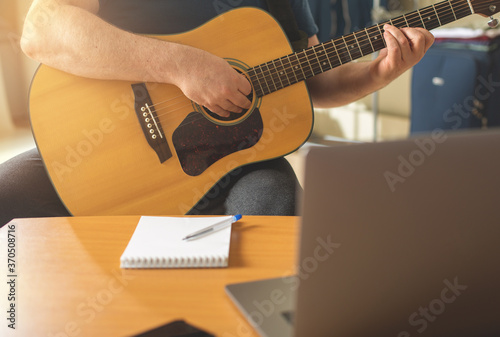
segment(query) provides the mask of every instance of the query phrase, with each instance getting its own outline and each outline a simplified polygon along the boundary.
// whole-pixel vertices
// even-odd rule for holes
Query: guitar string
[[[467,7],[459,8],[458,9],[456,5],[454,9],[446,2],[439,4],[435,5],[436,10],[441,10],[441,8],[446,7],[448,13],[441,13],[441,15],[436,15],[436,11],[432,8],[426,8],[417,12],[413,12],[404,16],[389,20],[388,23],[392,23],[401,27],[405,27],[412,26],[413,23],[417,22],[423,26],[423,19],[429,19],[435,16],[438,21],[440,17],[446,24],[450,22],[455,21],[455,17],[458,12],[459,17],[463,13],[461,12],[463,8],[467,8],[469,12],[464,14],[470,14],[470,9]],[[353,34],[344,38],[343,40],[351,42],[354,41],[359,45],[360,53],[361,54],[365,53],[362,46],[368,47],[368,39],[370,35],[369,29],[370,30],[376,29],[375,30],[385,23],[382,23],[379,25],[371,27],[364,32],[364,38],[359,38],[357,37],[362,31]],[[263,75],[265,81],[268,82],[270,75],[271,77],[271,81],[276,77],[272,77],[277,73],[272,74],[272,70],[265,71],[261,71],[261,75]],[[323,71],[321,64],[319,64],[317,60],[312,59],[312,60],[316,68],[312,69],[312,74],[319,73]],[[342,48],[337,48],[337,51],[341,49],[341,52],[337,53],[339,59],[346,56],[346,51],[349,52],[346,46]],[[266,63],[266,67],[276,68],[275,63],[279,63],[275,61],[279,61],[281,64],[283,58],[275,60]],[[324,47],[317,45],[302,53],[303,56],[306,57],[308,51],[312,49],[315,54],[317,47]],[[279,71],[283,70],[288,71],[285,68],[277,67],[278,72]],[[399,25],[404,22],[409,24],[407,25]],[[429,27],[432,22],[428,22],[427,27]],[[369,54],[375,48],[370,48]],[[331,40],[334,42],[338,42],[338,40]],[[256,76],[253,76],[258,78],[258,74],[256,72]],[[291,83],[290,79],[288,77],[288,82]],[[266,83],[269,90],[269,83]],[[331,51],[333,47],[329,47],[330,51]],[[304,79],[299,76],[302,81]],[[275,84],[276,80],[272,83]],[[335,64],[339,66],[339,63]],[[307,73],[309,71],[306,69]],[[332,58],[330,55],[330,59]],[[350,61],[349,59],[346,61]],[[262,69],[262,65],[260,68]],[[440,24],[436,25],[439,26]]]
[[[389,20],[387,22],[395,24],[396,20],[399,20],[401,24],[403,21],[407,23],[407,25],[401,25],[401,27],[405,27],[412,26],[412,24],[409,24],[406,17],[415,16],[415,18],[409,18],[411,23],[418,22],[423,22],[422,13],[424,18],[429,16],[423,10],[430,11],[431,17],[435,15],[438,21],[440,16],[443,19],[448,20],[449,13],[443,13],[440,15],[436,15],[434,8],[441,9],[439,8],[446,7],[447,11],[451,13],[453,10],[450,3],[446,1],[427,8],[404,15],[400,17]],[[373,29],[377,30],[377,27],[380,31],[380,27],[385,23],[380,24],[369,28],[364,32],[364,37],[358,38],[355,34],[360,34],[363,30],[348,36],[346,38],[352,41],[356,38],[356,42],[359,46],[360,54],[365,54],[362,49],[362,45],[368,46],[369,39],[370,29],[373,30]],[[315,74],[321,72],[323,67],[316,61],[314,64],[315,68],[310,70]],[[268,74],[265,75],[265,80],[272,76],[272,80],[277,78],[272,73],[272,71],[267,71]],[[344,47],[342,52],[337,56],[341,58],[349,51],[347,47]],[[273,63],[271,67],[275,67],[274,60],[267,63],[266,66],[269,67],[268,63]],[[312,50],[316,55],[317,53],[315,49],[319,46],[314,46]],[[307,53],[303,53],[302,59],[307,58]],[[285,72],[290,69],[285,67],[278,70],[285,70]],[[158,102],[157,104],[161,104],[168,101]],[[371,47],[372,52],[376,51]],[[281,59],[277,59],[281,64]],[[302,62],[299,57],[299,62]],[[338,51],[341,48],[337,48]],[[291,83],[290,79],[288,82]],[[333,48],[332,46],[328,48]]]
[[[155,107],[157,105],[159,105],[170,102],[176,99],[180,98],[184,98],[186,96],[183,94],[179,94],[181,95],[171,98],[170,98],[166,100],[158,102],[150,106]]]
[[[175,99],[180,98],[184,98],[186,97],[181,95],[174,98],[156,103],[150,107],[156,107],[165,103],[172,103]],[[177,102],[168,106],[157,109],[156,108],[156,112],[158,112],[162,110],[169,109],[173,106],[178,104],[181,102]],[[192,104],[190,103],[185,105],[184,105],[174,110],[170,110],[169,112],[172,112],[181,109],[190,105]],[[158,115],[158,117],[162,116],[164,115]],[[301,58],[305,58],[307,56],[305,56]],[[287,70],[286,68],[285,71]]]
[[[363,52],[361,45],[364,43],[367,47],[369,42],[372,51],[367,53],[375,52],[375,51],[370,40],[369,34],[370,34],[369,30],[377,30],[381,31],[380,26],[383,26],[386,22],[394,24],[394,21],[399,20],[403,22],[404,19],[407,25],[402,25],[399,27],[407,27],[412,26],[405,17],[408,17],[412,15],[416,17],[413,19],[409,18],[411,23],[418,22],[416,23],[423,22],[422,16],[423,10],[431,11],[431,16],[435,15],[437,20],[439,20],[439,17],[435,12],[434,8],[445,7],[449,8],[447,9],[451,14],[453,11],[453,7],[451,6],[451,2],[445,1],[432,6],[429,6],[420,10],[415,11],[387,21],[383,23],[356,32],[344,37],[344,42],[346,38],[351,40],[350,41],[356,40],[356,42],[359,46],[361,56],[364,56],[365,52]],[[325,47],[328,58],[328,50],[332,51],[336,49],[337,58],[341,59],[346,56],[349,51],[346,45],[341,48],[335,48],[335,46],[330,47]],[[314,70],[311,66],[312,74],[315,74],[323,72],[323,68],[320,63],[316,59]],[[264,77],[265,82],[271,75],[271,80],[277,79],[275,72],[273,75],[272,70],[268,70]],[[303,58],[310,61],[306,53],[301,53],[304,55],[298,58],[298,60],[304,68],[304,64]],[[293,70],[292,66],[288,67],[284,67],[283,69],[286,73],[287,78],[290,85],[292,84],[288,77],[288,70]],[[273,63],[271,67],[275,68],[274,61],[280,61],[281,64],[283,58],[278,59],[274,60],[264,64],[269,68],[269,63]],[[172,99],[164,101],[159,102],[152,106],[158,105],[169,102],[176,98],[172,98]],[[315,49],[319,47],[319,45],[310,48],[308,51],[312,50],[316,55],[317,53]],[[363,31],[365,36],[358,39],[356,35],[362,33]],[[460,1],[464,4],[463,8],[468,8],[467,1]],[[443,18],[449,14],[445,13],[439,16]],[[335,40],[331,40],[332,44],[339,39]],[[341,62],[335,66],[342,64],[347,62]],[[330,57],[326,60],[331,61],[331,57]],[[382,40],[376,40],[375,43],[376,43]],[[424,13],[424,18],[428,15]],[[326,43],[320,46],[322,47],[329,42]],[[339,53],[339,49],[344,49]],[[306,78],[301,78],[300,82]],[[177,97],[183,97],[182,95]],[[410,20],[415,20],[413,22]],[[348,61],[352,61],[352,59]],[[252,70],[256,68],[252,68]],[[280,87],[284,87],[283,85]],[[248,75],[252,76],[251,74]]]
[[[439,17],[443,18],[447,20],[448,16],[451,18],[450,13],[452,14],[458,10],[465,8],[470,9],[466,0],[459,2],[462,3],[456,7],[462,6],[463,8],[455,8],[456,10],[454,12],[451,1],[444,1],[433,6],[428,6],[419,10],[406,14],[396,18],[391,19],[385,22],[348,35],[343,37],[345,42],[345,39],[350,39],[350,41],[356,40],[356,43],[359,45],[360,53],[363,57],[365,53],[362,50],[361,44],[365,44],[367,47],[369,42],[372,51],[367,53],[375,52],[370,39],[369,34],[370,34],[369,30],[377,30],[381,31],[380,26],[382,26],[386,23],[390,23],[394,24],[394,21],[398,20],[402,23],[404,19],[407,25],[401,25],[400,28],[412,26],[414,25],[410,24],[406,18],[412,15],[416,18],[410,18],[410,23],[418,23],[422,22],[422,26],[424,26],[423,21],[422,14],[427,18],[427,14],[422,11],[429,11],[431,15],[429,16],[435,16],[438,21]],[[327,47],[326,53],[328,54],[328,50],[332,51],[336,49],[337,58],[341,59],[349,53],[347,46],[343,46],[340,48],[333,47]],[[311,69],[314,74],[322,72],[321,64],[315,61],[315,69]],[[442,15],[435,14],[435,8],[439,9],[441,7],[446,7],[449,13],[442,13]],[[268,67],[271,62],[273,67],[277,67],[274,65],[274,61],[280,61],[281,64],[283,58],[270,61],[264,64]],[[311,60],[307,57],[307,53],[302,53],[303,55],[298,59],[301,63],[305,62],[301,59]],[[266,80],[270,75],[272,80],[277,79],[273,76],[272,71],[268,71],[264,79]],[[315,49],[320,46],[314,46],[307,50],[309,51],[312,50],[316,55],[317,53]],[[364,32],[364,37],[358,38],[355,34],[360,34]],[[174,99],[163,101],[156,103],[156,105],[168,102]],[[291,66],[288,68],[284,67],[283,69],[286,73],[289,69],[293,70]],[[335,40],[330,41],[332,44],[339,40],[339,39]],[[341,62],[335,66],[337,66],[346,62]],[[322,47],[330,42],[326,42],[325,44],[321,45]],[[338,50],[342,49],[343,51],[339,53]],[[331,61],[332,56],[327,59]],[[382,40],[378,40],[374,42],[376,43]],[[291,84],[291,80],[287,81]],[[453,18],[450,22],[455,20]],[[262,72],[266,73],[266,71]]]
[[[370,53],[375,51],[370,40],[370,31],[377,30],[386,23],[390,23],[401,28],[406,27],[412,27],[415,23],[422,24],[422,28],[438,23],[438,27],[442,25],[441,20],[446,24],[454,21],[457,19],[456,15],[470,14],[468,5],[464,0],[461,4],[453,6],[450,2],[445,1],[399,17],[389,20],[385,22],[357,32],[357,34],[363,32],[365,37],[359,38],[354,33],[346,37],[348,42],[356,40],[360,50],[360,54],[364,54],[363,47],[363,42],[367,48],[370,41]],[[313,75],[324,71],[321,65],[315,49],[319,46],[313,46],[312,48],[318,61],[313,59],[314,68],[310,65],[311,60],[307,60]],[[280,58],[264,64],[269,68],[270,63],[272,63],[271,67],[279,71],[283,70],[286,72],[293,66],[285,67],[276,67],[275,63],[277,60],[282,63]],[[308,59],[307,50],[302,52],[302,56],[298,58],[300,63],[304,66],[303,58]],[[339,47],[337,50],[338,57],[346,56],[346,51],[350,54],[346,45],[341,53],[338,53]],[[429,22],[425,25],[424,19],[430,20],[435,17],[434,21]],[[255,75],[249,74],[254,79],[259,76],[255,72]],[[286,73],[289,84],[292,84]],[[467,12],[462,12],[465,8]],[[265,78],[270,77],[267,74]],[[285,86],[281,85],[280,88]],[[267,71],[270,73],[273,71]]]
[[[464,1],[464,5],[463,8],[453,8],[449,2],[443,2],[426,8],[392,19],[385,22],[368,28],[364,30],[365,38],[357,38],[355,33],[348,36],[344,37],[344,41],[352,42],[355,38],[360,50],[360,54],[363,54],[362,45],[364,42],[367,47],[367,43],[370,37],[370,30],[381,30],[380,27],[386,23],[390,23],[396,26],[404,21],[408,25],[399,25],[400,28],[413,26],[414,23],[420,23],[424,26],[423,18],[431,18],[436,15],[436,21],[441,19],[446,22],[451,18],[450,22],[454,21],[457,13],[463,9],[469,9]],[[313,62],[314,68],[311,65],[311,60],[307,60],[313,74],[323,72],[323,67],[318,62]],[[348,53],[350,54],[346,45],[342,52],[338,53],[339,48],[336,49],[338,57],[343,57]],[[308,59],[307,51],[303,51],[302,56],[298,57],[299,62],[304,66],[304,62],[303,59]],[[441,9],[446,6],[448,13],[442,11],[441,15],[437,14],[435,9]],[[192,104],[190,103],[176,109],[168,111],[167,113],[171,113],[183,108]],[[163,103],[170,102],[174,99],[158,102],[154,105],[159,105]],[[265,75],[265,81],[270,76],[274,76],[270,70],[269,74]],[[156,111],[164,110],[170,108],[171,106],[161,108]],[[313,50],[319,46],[312,46],[313,52],[317,55],[316,50]],[[283,70],[288,71],[291,67],[287,68],[283,66]],[[267,63],[272,62],[275,69],[274,60]],[[362,30],[356,33],[358,34],[364,31]],[[373,45],[370,50],[374,51]],[[161,114],[157,117],[166,116]],[[290,86],[292,82],[288,79]],[[203,116],[199,116],[199,118],[204,118]],[[190,122],[197,120],[197,119],[191,120]],[[179,97],[186,98],[183,96],[177,96]],[[330,42],[335,42],[335,39]],[[335,46],[329,48],[331,49],[335,47]],[[328,56],[328,49],[327,51],[327,58]],[[453,19],[451,16],[453,13]]]
[[[163,117],[165,121],[162,121],[162,124],[168,125],[169,123],[169,118],[167,117],[172,117],[172,121],[176,119],[176,115],[173,115],[173,113],[180,110],[193,105],[193,102],[186,97],[184,96],[180,96],[184,99],[183,100],[177,104],[184,102],[188,102],[188,104],[183,105],[172,110],[170,109],[169,108],[169,106],[158,109],[155,109],[156,114],[155,118],[158,118]],[[201,113],[194,118],[190,118],[189,120],[185,120],[178,125],[176,126],[178,127],[182,127],[186,125],[190,124],[199,120],[205,119],[205,118]],[[169,110],[162,114],[158,114],[157,112],[168,108]],[[134,127],[136,126],[132,123],[131,122],[128,126]],[[154,106],[152,105],[151,104],[150,108]]]
[[[470,10],[466,1],[463,1],[463,8],[457,8],[458,6],[452,7],[451,3],[444,1],[433,6],[429,6],[420,10],[401,16],[359,31],[343,37],[344,41],[348,40],[350,42],[355,40],[360,50],[359,53],[363,56],[362,46],[363,42],[367,47],[370,37],[370,30],[380,30],[381,32],[380,26],[382,26],[386,23],[390,23],[397,26],[400,23],[406,22],[408,25],[399,25],[400,28],[413,26],[414,23],[422,23],[422,27],[425,25],[423,21],[424,18],[432,18],[434,15],[438,21],[441,19],[447,23],[455,21],[455,17],[458,12],[464,9]],[[305,58],[313,74],[323,72],[323,68],[319,62],[319,60],[313,63],[315,68],[313,68],[307,55],[307,51],[313,50],[317,58],[317,55],[315,49],[321,45],[317,45],[296,54],[303,54],[298,59],[304,68],[304,60]],[[156,103],[152,107],[171,102],[178,98],[184,98],[190,102],[185,96],[181,95],[174,98]],[[341,53],[337,51],[341,48],[337,48],[336,53],[339,58],[350,54],[346,44]],[[446,6],[448,13],[442,12],[441,15],[437,14],[435,9],[439,9]],[[170,113],[191,105],[192,103],[177,108],[166,113]],[[276,75],[271,73],[273,71],[269,71],[269,74],[265,75],[265,78]],[[171,105],[156,110],[159,111],[173,107]],[[364,32],[364,37],[359,38],[355,35]],[[293,72],[292,66],[288,67],[289,68],[284,67],[283,70],[287,71],[291,68]],[[272,62],[274,68],[276,67],[273,61],[266,63],[266,65]],[[332,51],[335,46],[327,47]],[[335,40],[331,40],[332,44],[340,39]],[[374,52],[373,47],[372,45],[370,49]],[[158,117],[165,116],[163,115],[158,115]],[[180,102],[173,104],[175,105],[180,103]],[[449,18],[451,21],[447,22]],[[328,56],[328,49],[327,52],[327,58]],[[288,82],[291,84],[290,79]],[[412,18],[409,16],[415,16]],[[201,118],[205,118],[202,115]]]
[[[456,8],[460,6],[451,7],[447,1],[434,6],[434,8],[425,8],[416,12],[413,12],[404,16],[398,17],[366,29],[364,33],[364,37],[357,37],[363,30],[352,34],[343,38],[343,41],[350,42],[355,41],[359,47],[359,52],[362,57],[364,53],[362,47],[363,45],[368,46],[370,31],[377,30],[387,22],[398,26],[402,28],[411,26],[415,23],[420,23],[424,26],[423,19],[430,19],[435,16],[437,20],[442,20],[447,23],[455,21],[455,15],[470,14],[470,9],[467,4],[461,7],[463,8]],[[266,82],[266,87],[270,88],[269,79],[271,75],[271,80],[274,84],[278,81],[273,81],[277,77],[273,76],[277,73],[271,70],[265,71],[265,70],[260,72]],[[342,48],[337,48],[336,56],[340,59],[339,60],[336,64],[337,66],[343,63],[340,60],[344,57],[348,57],[348,62],[352,58],[346,54],[350,52],[346,46]],[[317,62],[319,61],[313,59],[315,68],[310,67],[312,72],[311,74],[315,74],[323,72],[323,67]],[[282,63],[283,57],[266,63],[266,67],[276,68],[275,63]],[[315,54],[316,52],[316,48],[325,46],[318,45],[311,47],[308,50],[301,52],[302,58],[307,58],[307,52],[312,49]],[[440,15],[436,14],[435,8],[440,10],[444,7],[448,8],[445,10],[449,13],[443,12]],[[328,46],[327,54],[333,50],[334,46]],[[277,67],[278,71],[285,70],[288,76],[288,69]],[[467,9],[469,13],[463,13],[462,9]],[[339,39],[330,41],[334,43],[339,41]],[[373,52],[374,47],[370,47],[371,51],[369,53]],[[427,27],[429,27],[432,22],[428,22]],[[401,23],[407,23],[407,25],[401,25]],[[288,77],[288,82],[291,83],[290,79]],[[292,73],[293,77],[298,77]],[[331,55],[328,60],[331,61]],[[299,80],[303,80],[301,76]],[[305,66],[302,61],[302,66]],[[255,77],[258,77],[257,72]],[[437,26],[440,26],[439,22]],[[330,42],[326,42],[327,45]],[[311,61],[309,60],[309,66]],[[309,73],[309,70],[305,70]]]
[[[154,108],[156,113],[155,119],[156,118],[164,117],[177,111],[193,105],[193,101],[189,100],[190,99],[183,95],[180,95],[173,98],[162,101],[149,106],[149,108]],[[171,103],[176,100],[179,101],[167,106],[159,108],[155,108],[158,106],[167,103]],[[201,116],[199,118],[191,119],[187,122],[187,124],[205,117]],[[172,110],[171,108],[176,105],[187,102],[187,104],[182,105]],[[161,114],[157,112],[168,109],[167,113]],[[184,126],[186,124],[181,124],[177,126],[180,127]],[[163,121],[168,123],[168,120]]]
[[[343,37],[339,39],[330,41],[331,42],[339,42],[341,39],[346,38],[351,39],[351,42],[358,38],[359,33],[364,33],[364,37],[362,36],[358,44],[362,44],[369,45],[365,42],[371,42],[368,40],[370,33],[370,29],[373,33],[373,30],[382,32],[382,29],[380,27],[386,23],[390,23],[394,24],[398,19],[400,23],[404,22],[408,22],[408,18],[412,24],[405,25],[400,26],[403,27],[412,26],[413,23],[417,22],[419,26],[422,21],[422,14],[424,14],[424,18],[429,15],[423,11],[431,11],[431,17],[435,15],[433,8],[423,8],[423,9],[407,14],[367,28]],[[435,18],[441,17],[450,15],[453,11],[452,6],[451,8],[449,2],[445,2],[435,5],[435,7],[448,7],[447,11],[450,13],[441,13],[443,14]],[[343,55],[345,55],[346,47],[342,46],[343,51]],[[464,2],[464,8],[468,8]],[[454,8],[457,10],[461,10],[462,8]]]

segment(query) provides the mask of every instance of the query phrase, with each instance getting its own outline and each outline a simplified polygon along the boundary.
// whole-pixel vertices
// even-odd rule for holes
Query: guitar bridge
[[[135,111],[147,142],[156,153],[161,163],[172,157],[172,153],[170,149],[166,138],[150,97],[145,83],[141,83],[137,84],[133,84],[132,87],[135,99]]]

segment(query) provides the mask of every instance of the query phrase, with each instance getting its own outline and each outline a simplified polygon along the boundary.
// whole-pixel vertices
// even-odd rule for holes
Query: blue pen
[[[192,233],[183,238],[183,240],[188,240],[202,237],[209,234],[229,226],[233,223],[241,219],[243,215],[239,214],[238,214],[233,216],[229,219],[226,219],[218,222],[212,225]]]

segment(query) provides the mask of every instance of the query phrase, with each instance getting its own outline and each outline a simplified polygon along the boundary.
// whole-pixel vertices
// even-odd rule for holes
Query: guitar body
[[[149,117],[147,109],[143,117],[138,111],[141,90],[133,92],[135,82],[95,80],[76,76],[42,65],[33,79],[30,95],[30,118],[36,143],[54,186],[69,211],[74,215],[184,215],[224,176],[241,166],[278,157],[292,152],[303,144],[311,132],[313,121],[312,108],[305,82],[301,82],[261,97],[253,96],[253,107],[239,118],[231,120],[220,120],[187,99],[176,86],[148,82],[143,85],[150,99],[149,105],[155,107],[157,115]],[[203,49],[223,58],[244,74],[246,69],[292,52],[289,43],[277,22],[263,10],[242,7],[217,17],[195,30],[176,35],[154,37]],[[158,154],[148,142],[150,132],[163,141],[163,156]]]

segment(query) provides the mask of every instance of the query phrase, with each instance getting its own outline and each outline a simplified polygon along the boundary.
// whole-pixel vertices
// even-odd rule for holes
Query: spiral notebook
[[[162,217],[142,216],[129,242],[120,259],[120,268],[204,268],[227,267],[229,254],[231,230],[231,226],[223,229],[201,238],[189,241],[182,239],[187,235],[222,220],[231,219],[231,216],[213,217]]]

